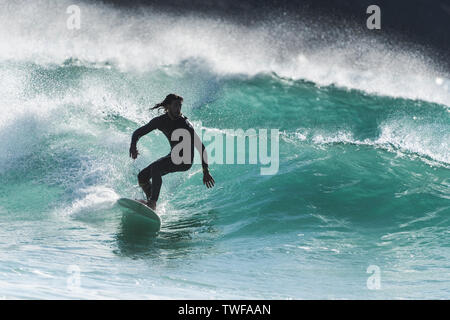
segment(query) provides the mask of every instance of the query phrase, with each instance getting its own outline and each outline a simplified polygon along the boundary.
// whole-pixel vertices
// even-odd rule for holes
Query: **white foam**
[[[84,195],[83,197],[73,202],[70,208],[64,208],[64,214],[72,216],[77,215],[83,215],[83,213],[91,214],[95,210],[107,209],[111,208],[119,197],[119,195],[112,189],[106,186],[92,186],[78,191]]]
[[[412,123],[411,119],[402,118],[386,122],[381,125],[381,133],[379,137],[374,143],[382,145],[389,144],[397,148],[428,157],[432,159],[446,164],[450,164],[450,150],[449,146],[450,136],[450,132],[444,128],[440,128],[438,124],[422,124]]]
[[[337,143],[342,144],[364,145],[382,149],[402,155],[404,153],[421,157],[422,160],[432,166],[446,166],[450,165],[450,151],[448,147],[448,141],[450,141],[450,134],[441,129],[438,124],[420,124],[412,123],[407,119],[402,118],[400,119],[386,121],[380,124],[380,135],[376,138],[371,139],[367,138],[362,140],[355,138],[353,133],[349,131],[325,132],[312,131],[298,136],[298,131],[293,133],[281,132],[281,139],[289,143],[293,143],[306,141],[310,141],[314,144],[320,146]]]
[[[147,71],[169,65],[176,65],[188,60],[200,62],[206,69],[221,75],[240,74],[252,76],[262,72],[269,73],[274,72],[282,77],[311,80],[321,86],[333,84],[344,87],[358,89],[370,93],[430,101],[450,106],[450,84],[448,72],[440,70],[422,54],[399,45],[397,49],[389,48],[379,41],[355,37],[347,46],[341,45],[318,49],[307,47],[304,43],[315,32],[313,28],[298,31],[287,30],[282,40],[270,29],[277,27],[277,21],[262,22],[259,26],[249,27],[203,17],[187,16],[175,16],[154,12],[150,8],[146,11],[133,14],[122,12],[102,4],[80,3],[81,15],[81,30],[67,30],[66,21],[69,16],[65,11],[72,1],[54,1],[12,2],[1,0],[0,5],[0,61],[23,61],[44,64],[61,64],[69,58],[74,58],[85,63],[101,64],[112,63],[121,70]]]

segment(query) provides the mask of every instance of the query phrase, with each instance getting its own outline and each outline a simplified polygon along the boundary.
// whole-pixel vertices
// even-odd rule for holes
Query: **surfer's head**
[[[157,104],[153,107],[150,109],[155,109],[164,108],[165,112],[169,112],[172,116],[176,117],[180,116],[181,112],[181,108],[183,100],[183,98],[182,97],[175,94],[170,94],[166,96],[166,97],[162,102]]]

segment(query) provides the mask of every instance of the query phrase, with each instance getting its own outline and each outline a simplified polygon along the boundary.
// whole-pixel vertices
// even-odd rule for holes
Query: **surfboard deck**
[[[141,218],[142,218],[143,222],[150,224],[159,231],[161,224],[161,220],[157,213],[149,207],[143,203],[138,200],[135,200],[127,198],[121,198],[116,202],[122,207],[128,209],[124,211],[124,212],[133,214]]]

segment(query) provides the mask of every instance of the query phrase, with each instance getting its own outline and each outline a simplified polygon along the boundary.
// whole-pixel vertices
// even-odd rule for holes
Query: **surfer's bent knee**
[[[149,181],[150,177],[149,177],[145,174],[144,170],[143,170],[139,172],[137,176],[139,184],[139,185],[143,184],[147,184]]]
[[[181,166],[180,171],[185,171],[189,170],[192,166],[192,164],[185,164]]]

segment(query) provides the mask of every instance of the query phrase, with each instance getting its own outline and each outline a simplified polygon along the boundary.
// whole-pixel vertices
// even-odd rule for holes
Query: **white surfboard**
[[[116,202],[122,207],[128,209],[128,210],[123,211],[129,213],[136,215],[141,218],[146,223],[151,224],[151,226],[159,231],[161,224],[161,220],[159,216],[158,216],[156,212],[146,205],[142,203],[137,200],[126,198],[121,198]]]

